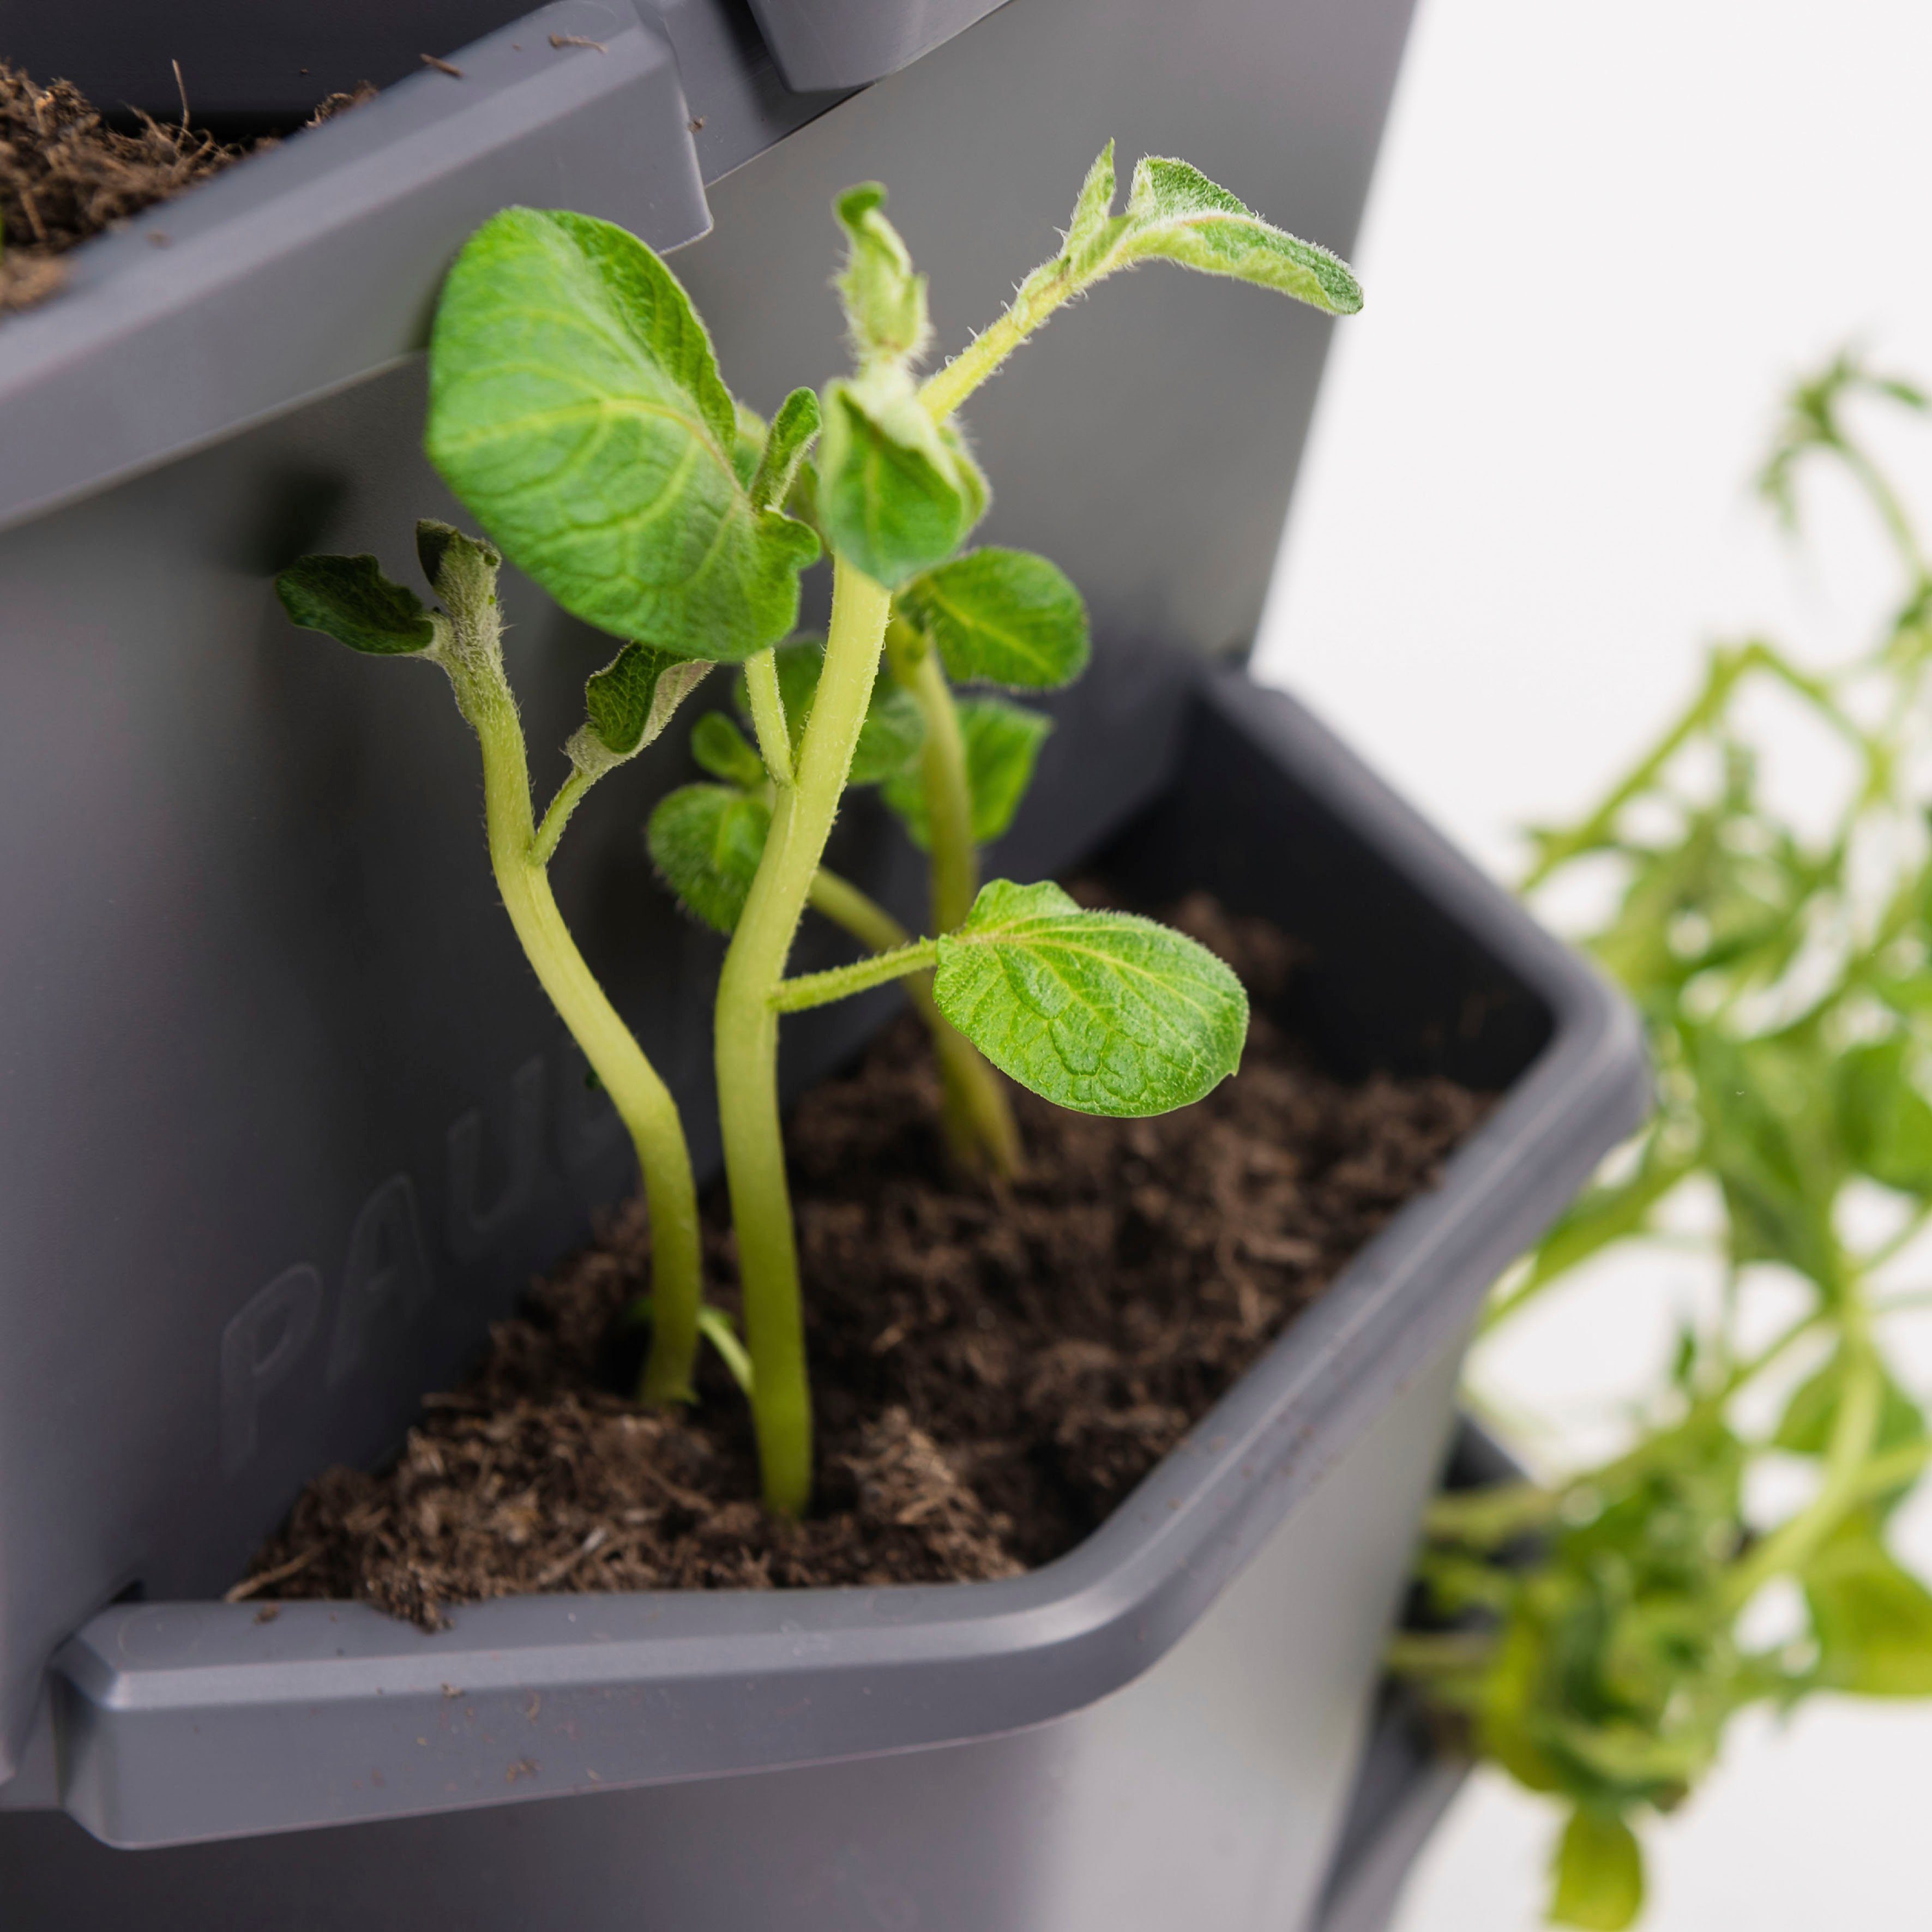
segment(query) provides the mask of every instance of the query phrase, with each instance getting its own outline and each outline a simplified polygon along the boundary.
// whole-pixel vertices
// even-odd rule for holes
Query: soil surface
[[[274,142],[230,146],[192,126],[185,112],[180,123],[164,124],[139,115],[131,132],[111,128],[76,88],[61,80],[43,87],[0,58],[0,313],[28,308],[58,292],[65,281],[64,253],[140,210],[178,194]],[[374,95],[366,83],[352,94],[335,94],[322,104],[310,125]]]
[[[684,1418],[638,1412],[624,1398],[643,1346],[625,1310],[647,1283],[646,1224],[635,1204],[494,1330],[486,1360],[462,1388],[431,1399],[395,1466],[377,1474],[334,1468],[313,1483],[232,1596],[362,1598],[432,1628],[451,1604],[532,1591],[867,1585],[1006,1576],[1063,1553],[1091,1532],[1405,1200],[1436,1183],[1444,1156],[1486,1111],[1488,1100],[1441,1078],[1334,1081],[1265,1016],[1294,956],[1280,933],[1196,897],[1167,916],[1226,958],[1248,983],[1257,1007],[1243,1069],[1198,1106],[1145,1121],[1111,1121],[1064,1112],[1016,1090],[1028,1166],[1010,1184],[967,1178],[948,1163],[937,1132],[938,1084],[922,1030],[910,1017],[886,1030],[855,1071],[814,1091],[788,1130],[807,1300],[820,1461],[817,1513],[794,1525],[762,1513],[744,1402],[707,1349],[699,1405]],[[706,1205],[711,1296],[735,1305],[735,1258],[720,1190]]]

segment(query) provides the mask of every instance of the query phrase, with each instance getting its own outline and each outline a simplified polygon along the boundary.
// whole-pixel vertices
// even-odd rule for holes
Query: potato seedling
[[[1085,614],[1070,583],[1043,559],[964,545],[988,506],[989,487],[954,420],[962,404],[1063,305],[1117,272],[1161,259],[1274,289],[1333,314],[1360,307],[1354,279],[1336,257],[1274,229],[1184,162],[1143,160],[1119,214],[1111,145],[1087,174],[1060,250],[1022,281],[1011,304],[956,358],[922,382],[914,371],[930,338],[926,289],[874,184],[850,189],[836,203],[847,253],[838,284],[854,354],[851,374],[788,396],[768,426],[730,395],[689,298],[659,258],[622,230],[580,214],[511,208],[487,223],[465,246],[446,283],[433,332],[428,447],[433,461],[501,553],[575,615],[625,640],[651,674],[649,724],[604,737],[592,706],[593,772],[582,760],[566,790],[635,749],[700,666],[737,665],[751,740],[722,711],[699,721],[692,750],[717,783],[674,792],[652,817],[650,841],[660,869],[693,913],[731,935],[718,986],[714,1042],[721,1125],[742,1291],[744,1360],[767,1504],[800,1513],[810,1498],[812,1438],[797,1259],[782,1142],[776,1058],[781,1016],[905,980],[937,1041],[953,1144],[1010,1168],[1018,1144],[992,1066],[1056,1103],[1106,1115],[1153,1114],[1196,1101],[1236,1068],[1246,1030],[1246,998],[1231,972],[1204,949],[1148,919],[1082,910],[1052,884],[978,884],[976,848],[1003,830],[1027,784],[1046,722],[1000,698],[955,701],[950,680],[1042,689],[1077,675],[1088,656]],[[843,794],[852,783],[873,783],[932,857],[932,934],[914,938],[821,862]],[[808,905],[859,937],[870,956],[830,971],[788,979],[787,962]],[[801,572],[824,553],[832,566],[831,619],[824,644],[794,640]],[[671,1346],[663,1280],[653,1286],[654,1357],[667,1350],[688,1370],[701,1317],[680,1301]],[[543,828],[524,841],[518,821],[505,854],[521,887],[548,854]]]

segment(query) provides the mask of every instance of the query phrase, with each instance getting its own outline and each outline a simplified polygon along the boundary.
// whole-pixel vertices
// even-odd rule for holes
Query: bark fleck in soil
[[[1228,958],[1248,982],[1258,1008],[1243,1070],[1199,1106],[1152,1120],[1118,1123],[1066,1113],[1016,1093],[1030,1166],[1010,1187],[966,1180],[948,1168],[936,1133],[937,1084],[920,1029],[908,1018],[887,1030],[855,1071],[809,1095],[789,1129],[818,1406],[820,1501],[811,1520],[789,1525],[761,1512],[743,1402],[708,1355],[699,1406],[682,1419],[634,1411],[622,1396],[642,1352],[622,1312],[646,1284],[646,1225],[635,1204],[494,1330],[487,1360],[459,1391],[430,1398],[397,1465],[378,1474],[335,1468],[313,1483],[233,1594],[363,1598],[432,1628],[449,1604],[531,1591],[868,1585],[1006,1576],[1065,1552],[1096,1526],[1408,1197],[1436,1184],[1443,1157],[1484,1114],[1488,1100],[1438,1078],[1341,1084],[1320,1072],[1264,1011],[1292,966],[1292,943],[1198,896],[1168,916]],[[706,1210],[711,1294],[734,1302],[732,1239],[716,1192]]]

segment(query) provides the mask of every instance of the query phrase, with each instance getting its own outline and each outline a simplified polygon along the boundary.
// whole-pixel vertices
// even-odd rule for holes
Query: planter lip
[[[1443,1186],[1408,1204],[1094,1533],[1069,1554],[1021,1577],[988,1582],[796,1591],[530,1595],[463,1606],[446,1630],[428,1634],[360,1603],[286,1602],[264,1623],[256,1604],[124,1605],[97,1615],[56,1656],[68,1710],[67,1808],[110,1842],[165,1842],[811,1762],[1000,1733],[1075,1711],[1138,1676],[1171,1646],[1400,1387],[1453,1344],[1480,1292],[1647,1108],[1649,1088],[1640,1027],[1627,1001],[1398,801],[1294,701],[1224,670],[1203,674],[1198,702],[1270,755],[1408,878],[1550,1009],[1550,1039],[1446,1166]],[[198,1750],[212,1750],[228,1725],[301,1712],[319,1736],[379,1704],[400,1727],[511,1725],[525,1706],[554,1707],[574,1760],[508,1791],[499,1782],[469,1795],[389,1774],[384,1790],[343,1790],[344,1780],[260,1795],[241,1822],[151,1829],[124,1816],[117,1795],[146,1753],[179,1754],[191,1719]]]
[[[779,88],[762,50],[741,44],[719,0],[555,0],[453,54],[459,75],[424,69],[347,113],[298,133],[70,251],[67,286],[42,306],[0,320],[0,449],[34,452],[33,462],[0,463],[0,531],[20,524],[221,440],[422,352],[445,268],[468,232],[496,209],[518,201],[571,205],[629,226],[663,254],[700,238],[712,225],[703,190],[844,98],[850,90],[800,95]]]

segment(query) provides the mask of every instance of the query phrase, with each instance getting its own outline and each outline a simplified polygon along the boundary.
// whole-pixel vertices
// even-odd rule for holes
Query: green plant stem
[[[931,916],[934,934],[952,932],[964,922],[977,893],[979,878],[967,751],[954,696],[934,650],[909,626],[896,620],[887,628],[886,656],[896,680],[914,697],[926,728],[920,762],[930,848]],[[983,1057],[933,1007],[929,1019],[941,1070],[944,1129],[956,1158],[969,1168],[982,1159],[996,1174],[1011,1178],[1022,1165],[1022,1142],[1007,1096]]]
[[[841,1000],[897,980],[929,972],[937,959],[938,941],[926,938],[844,966],[782,980],[770,996],[770,1004],[780,1012],[801,1011]]]
[[[950,362],[926,380],[919,389],[920,399],[935,423],[943,423],[1034,333],[1083,287],[1063,259],[1029,275],[1006,309]]]
[[[545,868],[556,852],[568,820],[593,782],[580,768],[574,768],[560,788],[534,834],[530,850],[536,863]]]
[[[809,1502],[812,1478],[812,1421],[796,1250],[785,1169],[777,1082],[778,1011],[772,1003],[839,804],[877,673],[890,606],[890,592],[841,560],[835,563],[833,602],[824,663],[795,764],[795,783],[778,788],[768,838],[722,969],[717,1002],[715,1048],[722,1134],[740,1260],[746,1335],[754,1369],[752,1399],[766,1503],[780,1514],[801,1515]]]
[[[1018,1130],[1000,1078],[974,1047],[941,1014],[934,998],[931,973],[922,971],[904,977],[901,983],[928,1031],[940,1071],[946,1108],[942,1121],[950,1148],[968,1166],[982,1150],[991,1159],[995,1172],[1008,1177],[1019,1171],[1021,1149]],[[856,886],[821,867],[809,895],[812,907],[875,952],[887,952],[909,944],[913,935]],[[1007,1150],[1004,1164],[999,1150]]]
[[[773,784],[788,788],[794,782],[790,732],[777,675],[775,650],[767,647],[747,658],[745,668],[754,727],[761,755]]]
[[[638,1154],[650,1216],[655,1322],[640,1390],[645,1400],[665,1404],[691,1400],[701,1295],[701,1251],[695,1186],[676,1104],[584,962],[555,903],[534,826],[525,743],[513,696],[498,669],[452,661],[449,664],[460,706],[476,733],[482,754],[488,845],[492,868],[506,910],[534,972],[624,1121]]]

